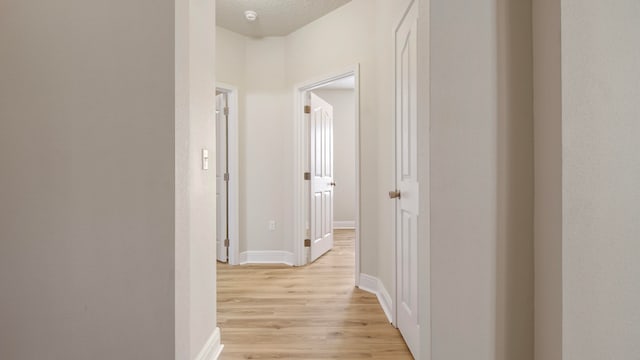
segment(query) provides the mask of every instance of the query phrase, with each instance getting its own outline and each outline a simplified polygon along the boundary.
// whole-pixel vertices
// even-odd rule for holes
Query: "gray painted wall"
[[[640,321],[640,268],[638,264],[640,223],[640,192],[637,185],[640,181],[640,158],[638,154],[640,75],[637,65],[640,60],[640,49],[637,45],[640,37],[640,4],[630,0],[611,3],[596,1],[548,0],[536,4],[534,8],[535,41],[536,203],[535,241],[536,245],[536,359],[640,359],[640,329],[637,325]]]
[[[488,0],[470,2],[455,0],[431,0],[430,112],[431,250],[431,337],[433,359],[532,359],[533,351],[533,180],[532,70],[531,57],[531,3]]]
[[[93,1],[63,0],[52,2],[4,0],[0,5],[0,169],[0,358],[13,360],[45,358],[50,359],[173,359],[174,352],[174,1]]]
[[[568,360],[625,359],[640,359],[640,256],[640,69],[640,2],[633,0],[620,0],[612,3],[593,0],[563,0],[561,8],[562,20],[562,75],[563,263],[563,358]]]
[[[534,76],[534,128],[535,150],[535,207],[534,219],[535,269],[535,360],[562,360],[562,171],[562,108],[560,46],[561,39],[560,16],[560,0],[541,0],[533,2]]]

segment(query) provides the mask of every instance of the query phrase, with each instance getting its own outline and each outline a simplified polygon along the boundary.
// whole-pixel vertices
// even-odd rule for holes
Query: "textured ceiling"
[[[352,0],[216,0],[216,19],[217,25],[237,33],[253,37],[278,36],[284,36],[321,17]],[[248,22],[243,15],[246,10],[252,10],[257,12],[258,16],[257,20],[253,22]]]

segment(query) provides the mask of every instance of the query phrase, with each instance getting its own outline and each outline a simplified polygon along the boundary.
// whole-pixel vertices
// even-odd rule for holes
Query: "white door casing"
[[[420,335],[418,301],[418,234],[419,202],[417,125],[417,39],[418,1],[413,1],[397,28],[395,34],[395,83],[396,161],[396,191],[400,193],[396,200],[396,324],[414,357],[420,358]]]
[[[225,108],[228,108],[226,93],[219,93],[216,97],[216,210],[216,238],[217,260],[223,262],[228,262],[227,248],[224,241],[227,237],[227,224],[228,202],[227,181],[225,181],[225,174],[227,170],[227,144],[227,133],[228,117],[225,112]]]
[[[310,217],[311,261],[314,261],[333,247],[333,211],[334,193],[333,189],[334,184],[333,159],[333,107],[315,94],[309,92],[310,117],[309,121],[310,135],[310,186]]]
[[[344,69],[318,76],[305,82],[294,85],[294,104],[292,117],[294,161],[291,174],[293,186],[292,204],[294,211],[291,241],[291,246],[294,252],[295,266],[301,266],[310,262],[304,239],[310,239],[310,230],[307,226],[310,220],[309,211],[309,192],[311,184],[302,174],[309,171],[309,115],[301,110],[309,104],[309,92],[338,80],[353,76],[355,80],[355,102],[356,136],[354,140],[354,145],[356,152],[356,191],[354,195],[356,199],[355,263],[355,285],[358,286],[360,275],[360,168],[359,164],[360,154],[360,103],[359,88],[360,80],[359,64],[355,64]],[[233,250],[233,240],[231,248]]]
[[[226,97],[226,106],[228,110],[225,114],[226,133],[224,150],[226,150],[224,158],[228,177],[226,183],[226,201],[228,205],[226,213],[226,238],[230,241],[227,250],[228,263],[232,265],[239,265],[239,192],[239,176],[240,176],[238,160],[238,90],[235,86],[218,82],[216,85],[216,94],[224,94]]]

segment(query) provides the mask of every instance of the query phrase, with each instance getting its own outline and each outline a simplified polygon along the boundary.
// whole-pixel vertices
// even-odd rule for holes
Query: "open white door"
[[[333,217],[334,195],[333,187],[335,186],[333,168],[333,107],[315,94],[309,92],[310,116],[310,186],[311,190],[310,209],[311,261],[314,261],[333,247]]]
[[[228,223],[227,219],[228,209],[228,178],[225,174],[228,172],[227,163],[227,136],[228,116],[227,93],[220,93],[216,95],[216,211],[216,234],[217,260],[223,262],[228,262],[228,241],[224,241],[228,238]]]
[[[418,239],[417,235],[419,210],[419,201],[417,127],[417,37],[418,2],[414,1],[397,28],[395,35],[395,87],[396,97],[395,101],[396,143],[396,191],[390,192],[390,197],[396,200],[396,324],[414,357],[419,358],[420,350],[418,312]]]

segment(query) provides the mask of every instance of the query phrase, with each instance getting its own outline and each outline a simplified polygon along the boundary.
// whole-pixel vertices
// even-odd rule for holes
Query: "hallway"
[[[400,334],[388,321],[374,295],[354,287],[354,230],[336,230],[334,248],[311,265],[304,267],[292,267],[281,265],[262,265],[230,266],[218,263],[218,325],[221,329],[224,348],[221,359],[406,359],[412,358]]]

